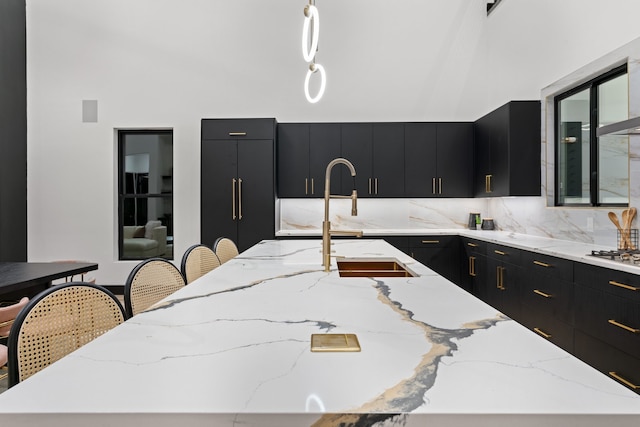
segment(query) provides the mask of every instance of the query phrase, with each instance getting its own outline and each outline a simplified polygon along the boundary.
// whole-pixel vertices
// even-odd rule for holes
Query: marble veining
[[[508,318],[383,241],[375,239],[339,239],[333,245],[336,256],[390,256],[409,266],[419,276],[407,278],[340,278],[334,266],[328,274],[322,270],[319,240],[264,241],[160,302],[158,306],[136,316],[11,389],[0,395],[0,416],[7,425],[19,426],[43,423],[53,427],[91,425],[101,422],[125,427],[142,425],[221,426],[406,426],[434,424],[488,426],[522,425],[543,416],[548,426],[570,417],[572,423],[595,427],[598,416],[607,416],[609,426],[637,425],[632,418],[640,416],[640,397]],[[311,353],[310,334],[328,332],[357,334],[363,351],[355,353]],[[523,244],[544,244],[549,239],[504,235]]]

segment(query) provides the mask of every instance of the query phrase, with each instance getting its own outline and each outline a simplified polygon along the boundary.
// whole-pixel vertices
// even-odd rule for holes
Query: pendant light
[[[318,47],[319,34],[320,28],[319,17],[319,13],[314,0],[309,0],[309,4],[305,6],[304,11],[305,19],[304,19],[302,39],[302,51],[304,60],[310,64],[307,73],[304,84],[304,90],[307,101],[311,103],[317,103],[322,97],[326,87],[326,73],[323,66],[315,62],[315,57]],[[320,88],[318,92],[315,96],[311,96],[309,88],[311,77],[314,73],[318,73],[320,78]],[[311,41],[308,40],[311,34]]]

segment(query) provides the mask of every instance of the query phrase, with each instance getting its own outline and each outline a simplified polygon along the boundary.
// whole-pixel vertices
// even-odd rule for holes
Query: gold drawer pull
[[[636,291],[640,290],[640,288],[625,284],[615,281],[609,281],[609,284],[615,286],[630,290],[635,291]]]
[[[470,256],[469,259],[469,276],[476,277],[475,267],[475,263],[476,257]]]
[[[536,327],[532,329],[540,335],[545,338],[548,339],[552,337],[552,335],[546,333],[540,329]]]
[[[425,244],[435,244],[439,243],[439,240],[422,240],[422,243]]]
[[[613,319],[609,319],[608,322],[609,323],[613,325],[626,330],[633,333],[640,333],[640,329],[636,329],[618,322],[617,321]]]
[[[553,295],[545,293],[537,289],[534,289],[533,292],[536,293],[536,294],[546,298],[550,298],[554,296]]]
[[[245,132],[229,132],[229,136],[245,136],[248,134]]]
[[[610,370],[609,375],[627,386],[634,390],[640,389],[640,385],[636,385],[622,377],[618,374],[615,372],[611,371]]]
[[[549,267],[551,267],[551,265],[540,261],[535,260],[532,262],[536,265],[548,268]]]
[[[471,247],[476,247],[479,245],[472,243],[468,242],[467,245]]]
[[[499,255],[506,255],[506,253],[502,251],[496,250],[494,250],[494,254],[495,253]]]

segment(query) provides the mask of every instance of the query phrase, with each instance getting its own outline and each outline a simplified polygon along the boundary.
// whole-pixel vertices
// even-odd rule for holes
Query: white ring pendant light
[[[326,74],[323,66],[319,64],[311,63],[305,79],[305,84],[304,88],[307,101],[311,103],[315,103],[319,101],[323,95],[326,87]],[[321,81],[319,91],[315,97],[311,97],[309,89],[310,79],[312,74],[317,73],[315,72],[319,72]]]
[[[314,59],[316,51],[317,51],[319,35],[319,16],[317,8],[313,5],[309,4],[304,9],[305,18],[304,21],[302,39],[302,47],[303,57],[306,62],[312,62]],[[309,40],[310,26],[312,33],[311,44],[309,47]]]
[[[303,26],[302,43],[302,51],[304,60],[310,63],[306,76],[304,86],[304,90],[307,101],[311,103],[316,103],[321,99],[325,91],[326,85],[326,74],[323,66],[315,62],[315,56],[317,51],[319,38],[319,12],[315,5],[315,0],[309,0],[309,4],[305,6],[304,11],[305,18]],[[313,74],[319,71],[320,87],[315,97],[311,97],[309,87],[312,73]],[[311,34],[311,41],[308,40]]]

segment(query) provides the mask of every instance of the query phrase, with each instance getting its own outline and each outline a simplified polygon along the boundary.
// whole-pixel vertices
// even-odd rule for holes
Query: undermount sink
[[[340,277],[414,277],[417,275],[395,258],[337,258],[337,264]]]

